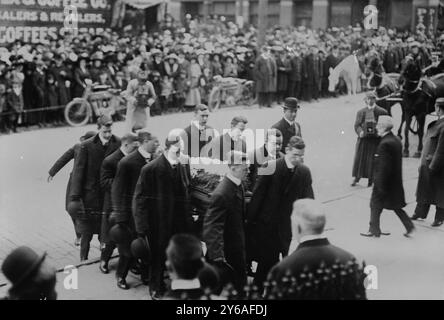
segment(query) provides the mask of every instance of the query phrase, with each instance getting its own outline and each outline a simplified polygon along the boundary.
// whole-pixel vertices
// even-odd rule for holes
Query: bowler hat
[[[151,251],[147,237],[141,238],[143,237],[139,237],[131,242],[131,252],[134,257],[138,259],[141,259],[145,261],[150,260],[151,256]]]
[[[298,109],[300,108],[300,104],[299,106],[297,98],[293,97],[286,97],[284,101],[284,109]]]
[[[37,271],[43,262],[46,256],[45,252],[41,257],[33,250],[26,246],[22,246],[15,249],[7,256],[2,265],[2,272],[11,283],[12,284],[12,288],[16,288],[23,284],[33,276]]]
[[[116,243],[129,243],[131,240],[131,233],[129,229],[125,226],[121,224],[116,224],[110,229],[109,234],[110,239]]]
[[[86,140],[96,135],[96,132],[94,131],[88,131],[82,136],[80,137],[85,140]]]

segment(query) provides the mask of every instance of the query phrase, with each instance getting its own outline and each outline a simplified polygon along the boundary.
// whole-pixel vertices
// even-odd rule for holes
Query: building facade
[[[375,5],[378,10],[378,19],[379,25],[392,28],[405,29],[413,29],[419,23],[436,27],[438,16],[438,7],[441,0],[268,0],[268,26],[278,25],[283,26],[303,26],[314,28],[342,27],[364,22],[364,9],[368,4]],[[225,16],[227,20],[249,23],[256,25],[258,20],[258,0],[172,0],[168,4],[168,10],[174,18],[182,20],[187,13],[196,16],[205,17],[209,15]]]

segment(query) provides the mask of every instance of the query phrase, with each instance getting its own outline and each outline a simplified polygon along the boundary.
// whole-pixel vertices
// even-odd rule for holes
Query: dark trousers
[[[116,247],[115,243],[109,242],[105,244],[101,251],[101,260],[106,262],[107,263],[108,263]]]
[[[380,223],[380,217],[383,210],[383,208],[379,207],[371,206],[371,211],[370,224],[369,231],[374,234],[379,235],[381,234]],[[407,231],[412,229],[414,226],[412,222],[406,212],[402,209],[397,209],[393,210],[399,218],[403,224]]]
[[[423,219],[426,219],[431,205],[429,204],[423,204],[417,203],[415,210],[415,215]],[[434,220],[437,221],[443,221],[444,219],[444,208],[436,207],[435,217]]]
[[[271,106],[272,96],[274,94],[267,92],[258,92],[258,102],[259,106],[267,106],[265,107]]]
[[[88,258],[88,256],[90,248],[90,243],[93,237],[93,234],[91,233],[82,233],[81,237],[80,246],[80,259],[81,261],[89,259]]]
[[[287,96],[290,97],[295,97],[299,99],[301,99],[301,81],[289,81],[287,91]]]

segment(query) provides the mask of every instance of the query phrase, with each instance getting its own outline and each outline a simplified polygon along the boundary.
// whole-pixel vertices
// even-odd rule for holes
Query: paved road
[[[298,120],[302,126],[303,137],[307,145],[305,162],[312,170],[316,197],[325,203],[328,216],[328,235],[332,242],[352,252],[361,259],[378,267],[379,289],[369,291],[369,298],[444,298],[444,258],[441,245],[444,241],[444,228],[429,228],[431,221],[417,223],[418,231],[413,239],[407,239],[402,236],[402,226],[394,214],[384,213],[382,220],[383,228],[392,232],[391,236],[378,239],[367,239],[359,236],[359,232],[366,231],[368,226],[370,189],[365,188],[366,181],[362,181],[362,185],[355,188],[350,187],[352,162],[356,138],[353,127],[356,112],[363,104],[363,96],[345,97],[304,104],[298,115]],[[79,251],[72,244],[74,236],[69,216],[64,212],[65,187],[72,164],[63,169],[50,184],[46,182],[47,172],[53,162],[87,130],[95,130],[94,125],[80,128],[63,128],[45,129],[0,137],[0,263],[9,251],[19,245],[30,245],[39,252],[48,251],[50,261],[59,268],[79,263]],[[278,108],[265,109],[237,107],[218,111],[210,116],[210,124],[220,131],[224,128],[228,128],[231,118],[236,115],[245,115],[249,120],[249,127],[255,129],[268,128],[281,117],[282,110]],[[150,126],[150,131],[163,139],[171,128],[182,128],[189,124],[192,113],[183,113],[152,118]],[[404,160],[404,176],[409,215],[413,212],[418,160],[410,158]],[[94,282],[101,283],[103,277],[90,276],[84,297],[95,298],[107,298]],[[98,243],[95,238],[90,258],[95,259],[99,258]],[[123,134],[123,123],[116,123],[114,132],[118,135]],[[400,118],[399,109],[395,106],[394,115],[397,122]],[[416,146],[418,139],[412,138],[411,154]],[[61,297],[69,298],[75,296],[61,293]],[[5,281],[0,274],[0,283]]]

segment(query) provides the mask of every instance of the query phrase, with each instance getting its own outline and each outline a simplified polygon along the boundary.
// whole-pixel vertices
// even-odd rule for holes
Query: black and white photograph
[[[12,300],[88,300],[177,301],[165,310],[178,317],[209,318],[217,315],[275,317],[275,300],[444,300],[444,0],[0,0],[0,305]],[[194,302],[213,300],[211,305]]]

